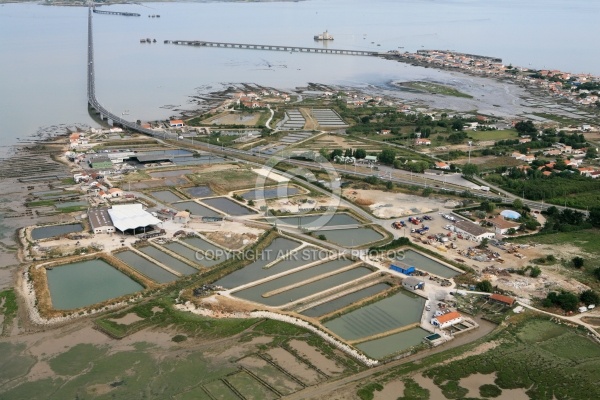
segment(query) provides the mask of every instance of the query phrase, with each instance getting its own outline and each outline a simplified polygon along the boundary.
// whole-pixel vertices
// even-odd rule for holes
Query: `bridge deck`
[[[178,40],[168,41],[168,40],[164,43],[172,43],[178,45],[183,45],[209,47],[231,48],[244,49],[278,51],[309,53],[334,54],[343,55],[366,56],[379,56],[382,54],[378,52],[360,50],[342,49],[319,48],[296,46],[262,44],[233,43],[225,42],[198,41]]]

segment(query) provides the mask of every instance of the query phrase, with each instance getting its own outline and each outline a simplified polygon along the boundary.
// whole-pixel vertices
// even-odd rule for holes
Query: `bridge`
[[[93,36],[92,9],[90,6],[88,14],[88,53],[87,88],[88,105],[97,112],[102,120],[112,121],[112,125],[117,125],[152,136],[159,137],[161,134],[152,130],[141,127],[140,125],[134,122],[128,121],[110,112],[101,105],[96,98],[95,91],[94,57]]]
[[[98,10],[94,8],[93,11],[95,13],[101,14],[114,15],[129,16],[140,17],[141,15],[142,14],[128,12],[124,12],[106,11]]]
[[[172,43],[178,45],[184,45],[204,47],[215,47],[226,48],[247,49],[258,50],[281,51],[289,52],[312,53],[345,55],[362,56],[380,56],[382,53],[370,51],[356,50],[338,49],[318,48],[294,46],[259,44],[230,43],[226,42],[196,41],[176,40],[172,41],[166,40],[165,44]]]

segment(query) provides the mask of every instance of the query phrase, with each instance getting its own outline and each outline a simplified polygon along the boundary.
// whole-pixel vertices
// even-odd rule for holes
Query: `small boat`
[[[122,115],[129,115],[130,113],[130,111],[128,110],[124,110],[124,112],[122,112]]]

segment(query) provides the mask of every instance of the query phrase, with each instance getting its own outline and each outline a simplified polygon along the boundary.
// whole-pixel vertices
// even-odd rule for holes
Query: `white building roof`
[[[134,229],[151,225],[156,225],[162,222],[160,220],[144,210],[142,204],[138,204],[116,205],[109,209],[108,212],[112,220],[113,224],[118,230],[123,231],[130,229]]]

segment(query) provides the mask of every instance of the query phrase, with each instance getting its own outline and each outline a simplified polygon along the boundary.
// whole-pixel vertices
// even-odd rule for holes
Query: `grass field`
[[[442,353],[422,360],[421,365],[410,364],[400,367],[389,375],[360,388],[357,394],[362,399],[372,398],[374,391],[381,391],[382,387],[396,378],[410,384],[411,395],[407,394],[408,384],[402,398],[413,398],[432,399],[430,391],[417,385],[411,378],[415,377],[413,370],[420,367],[424,377],[431,379],[447,399],[479,397],[479,393],[475,394],[460,386],[461,379],[477,374],[493,374],[493,384],[480,385],[479,392],[496,394],[513,389],[520,389],[531,399],[585,399],[600,398],[600,389],[597,385],[597,374],[600,369],[600,345],[588,337],[583,331],[554,323],[545,317],[521,315],[513,318],[511,322],[505,329],[498,331],[487,338],[486,342],[497,343],[496,347],[465,358],[461,358],[443,365],[435,364],[456,354],[461,354],[460,349],[450,350],[446,356]],[[510,398],[508,392],[502,398]]]
[[[231,170],[214,171],[206,173],[201,173],[186,175],[195,185],[208,185],[216,194],[223,194],[231,191],[252,188],[254,188],[259,177],[253,172],[249,170],[232,168]],[[266,184],[271,184],[276,183],[267,178]]]
[[[434,94],[439,94],[447,96],[459,97],[464,98],[473,98],[473,96],[467,94],[459,91],[451,87],[439,84],[428,82],[418,81],[413,82],[409,82],[402,85],[413,89],[423,91]]]
[[[482,131],[469,131],[468,136],[477,141],[497,140],[514,139],[518,137],[518,135],[516,131],[512,129],[506,129],[504,130]]]

